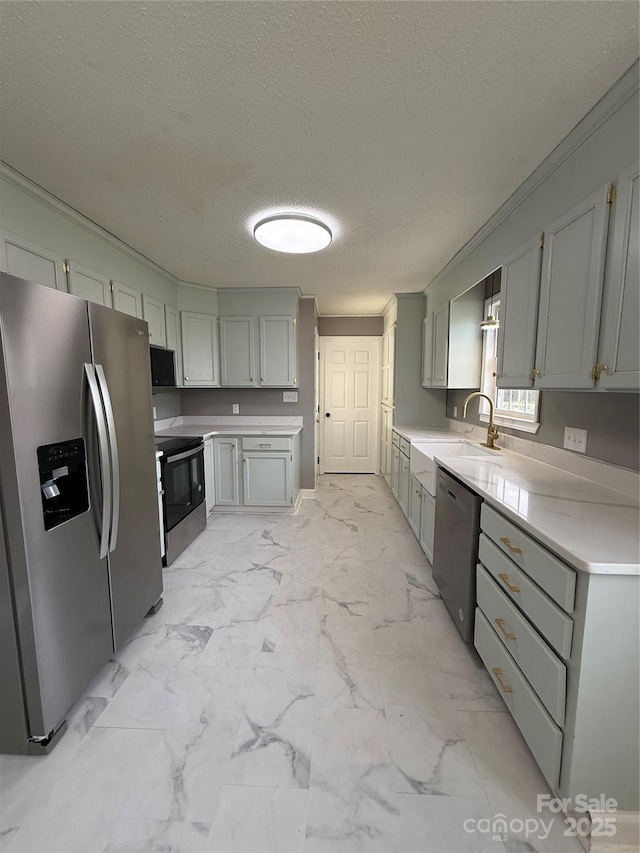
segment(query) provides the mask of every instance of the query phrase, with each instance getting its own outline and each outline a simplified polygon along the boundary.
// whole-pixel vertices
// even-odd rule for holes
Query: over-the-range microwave
[[[152,387],[176,387],[175,364],[175,351],[154,345],[150,345],[150,355]]]

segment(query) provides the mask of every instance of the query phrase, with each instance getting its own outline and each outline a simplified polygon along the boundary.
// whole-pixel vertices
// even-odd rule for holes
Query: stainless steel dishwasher
[[[473,639],[474,615],[476,600],[476,569],[481,498],[443,470],[438,468],[437,478],[435,528],[433,559],[433,577],[440,590],[442,598],[448,609],[465,642],[471,643]]]

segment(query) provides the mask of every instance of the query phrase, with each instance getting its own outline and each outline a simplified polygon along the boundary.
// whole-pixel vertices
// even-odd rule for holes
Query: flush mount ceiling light
[[[332,233],[328,226],[319,220],[303,214],[276,214],[263,219],[256,224],[253,232],[256,240],[265,247],[281,252],[299,254],[316,252],[325,248],[332,242]]]

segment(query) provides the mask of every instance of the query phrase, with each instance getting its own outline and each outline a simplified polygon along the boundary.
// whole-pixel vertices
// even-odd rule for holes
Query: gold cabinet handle
[[[512,553],[517,554],[522,554],[522,550],[518,547],[512,545],[509,538],[505,537],[501,537],[500,540]]]
[[[510,640],[516,640],[516,635],[510,632],[505,629],[505,620],[501,618],[496,618],[494,620],[500,630],[505,637]]]
[[[493,668],[492,671],[496,677],[496,678],[502,689],[504,693],[513,693],[513,688],[509,685],[504,683],[502,679],[503,674],[501,668]]]
[[[506,573],[499,573],[498,577],[501,579],[510,592],[515,593],[520,593],[520,588],[510,583],[509,575]]]

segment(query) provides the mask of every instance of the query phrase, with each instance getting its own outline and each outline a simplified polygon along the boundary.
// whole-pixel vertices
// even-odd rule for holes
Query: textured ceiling
[[[638,57],[638,5],[632,2],[278,2],[0,2],[0,157],[181,279],[214,286],[299,286],[305,294],[317,294],[321,313],[378,313],[392,291],[420,291]],[[317,255],[287,256],[265,250],[252,240],[248,226],[258,213],[276,208],[324,212],[337,231],[333,246]]]

